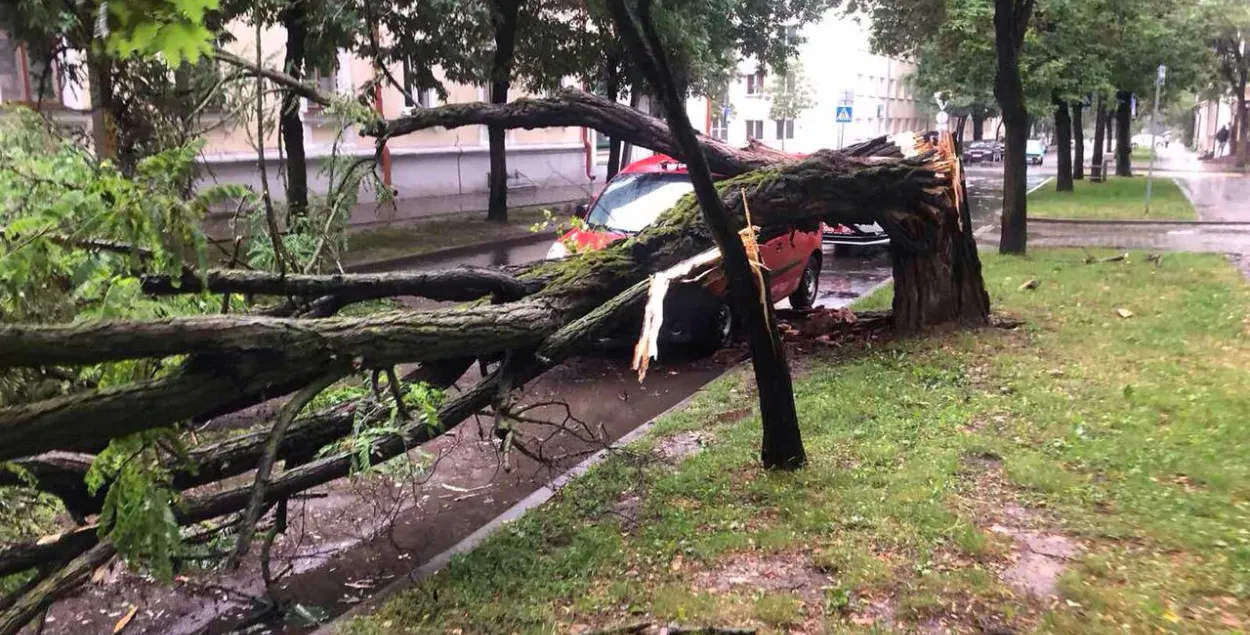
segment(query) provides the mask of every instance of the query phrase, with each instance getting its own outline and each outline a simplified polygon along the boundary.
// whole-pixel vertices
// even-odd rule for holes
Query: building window
[[[748,139],[762,139],[764,134],[763,131],[763,120],[746,120],[746,130]]]
[[[775,120],[776,126],[776,138],[779,140],[794,138],[794,119],[780,119]]]
[[[411,108],[415,107],[428,108],[435,106],[436,94],[433,89],[422,89],[420,85],[418,71],[416,64],[410,60],[405,60],[403,64],[403,83],[405,107]]]
[[[785,29],[784,39],[787,44],[797,44],[799,41],[799,30],[797,26],[790,26]]]
[[[0,101],[9,102],[21,102],[60,105],[61,86],[59,70],[55,62],[51,63],[37,55],[32,55],[27,47],[5,33],[0,33]]]
[[[325,63],[314,65],[309,64],[308,73],[308,79],[320,93],[331,95],[337,92],[337,60],[330,60]],[[307,104],[308,112],[318,112],[323,110],[323,106],[309,100]]]
[[[762,71],[746,76],[747,86],[746,96],[757,96],[762,95],[765,89],[764,84],[766,74]]]
[[[711,128],[709,132],[711,137],[720,141],[728,141],[728,127],[727,120],[719,116],[714,116],[712,119]]]

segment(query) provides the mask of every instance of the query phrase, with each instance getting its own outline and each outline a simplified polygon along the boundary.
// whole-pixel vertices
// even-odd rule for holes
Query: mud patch
[[[752,553],[743,553],[733,555],[713,568],[695,574],[695,585],[715,593],[723,593],[739,589],[797,593],[809,603],[817,602],[823,597],[824,589],[832,584],[833,578],[817,569],[808,556],[799,554],[780,554],[760,555]]]
[[[630,492],[626,492],[615,504],[613,508],[613,514],[618,518],[621,529],[624,533],[632,534],[638,525],[644,502],[641,496],[636,493]]]
[[[1010,538],[1012,545],[1007,564],[1000,572],[1000,577],[1005,584],[1021,595],[1044,601],[1055,599],[1058,595],[1058,580],[1070,562],[1079,555],[1080,549],[1073,540],[1050,529],[1054,523],[1048,521],[1041,510],[1029,508],[1011,500],[1011,492],[1002,479],[1002,458],[990,453],[964,456],[964,460],[974,482],[974,498],[972,502],[980,525],[995,534]]]
[[[656,442],[654,453],[662,460],[671,463],[677,463],[701,451],[711,440],[711,435],[704,432],[684,432],[660,438]]]

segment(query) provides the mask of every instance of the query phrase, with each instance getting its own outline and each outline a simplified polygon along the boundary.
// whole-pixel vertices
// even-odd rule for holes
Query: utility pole
[[[1152,181],[1156,150],[1156,133],[1155,124],[1158,113],[1159,107],[1160,92],[1165,80],[1166,70],[1166,66],[1161,64],[1158,68],[1155,90],[1154,104],[1149,121],[1151,132],[1151,138],[1150,159],[1149,163],[1146,183],[1145,206],[1145,214],[1149,216],[1150,202],[1152,191]]]

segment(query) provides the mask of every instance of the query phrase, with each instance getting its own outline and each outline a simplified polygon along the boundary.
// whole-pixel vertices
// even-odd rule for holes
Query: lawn
[[[433,578],[341,629],[349,634],[576,632],[671,619],[692,626],[747,627],[766,632],[1048,632],[1052,633],[1243,632],[1250,627],[1250,344],[1250,286],[1218,255],[1167,255],[1158,268],[1136,252],[1125,262],[1085,265],[1081,252],[1037,250],[1026,259],[986,255],[985,276],[997,310],[1025,320],[1020,328],[945,333],[917,339],[824,349],[796,357],[795,389],[810,465],[796,473],[764,473],[758,466],[759,421],[749,374],[736,371],[713,383],[687,409],[664,419],[628,454],[618,454]],[[677,437],[700,439],[706,448],[683,460],[660,461],[653,452]],[[1041,282],[1034,290],[1020,290],[1030,278]]]
[[[1150,212],[1146,215],[1144,207],[1146,181],[1144,177],[1113,177],[1105,183],[1093,183],[1088,180],[1075,181],[1075,192],[1056,192],[1053,179],[1028,196],[1028,213],[1030,217],[1110,220],[1137,219],[1176,220],[1196,220],[1197,216],[1193,207],[1172,178],[1157,178],[1153,180]]]

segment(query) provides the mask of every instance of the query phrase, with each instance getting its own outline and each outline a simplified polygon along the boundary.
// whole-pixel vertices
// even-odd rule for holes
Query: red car
[[[682,197],[693,190],[685,165],[667,156],[656,155],[629,165],[608,182],[603,192],[588,206],[581,206],[578,211],[585,224],[584,228],[574,228],[560,237],[550,248],[547,257],[553,259],[567,256],[571,248],[577,251],[595,250],[639,232],[652,223]],[[726,286],[722,283],[709,289],[687,284],[671,293],[666,298],[664,342],[694,344],[706,350],[714,350],[732,342],[734,319],[730,307],[723,297]],[[794,308],[810,308],[816,298],[822,261],[821,231],[792,231],[761,244],[761,255],[768,272],[770,290],[774,299],[788,298]]]

